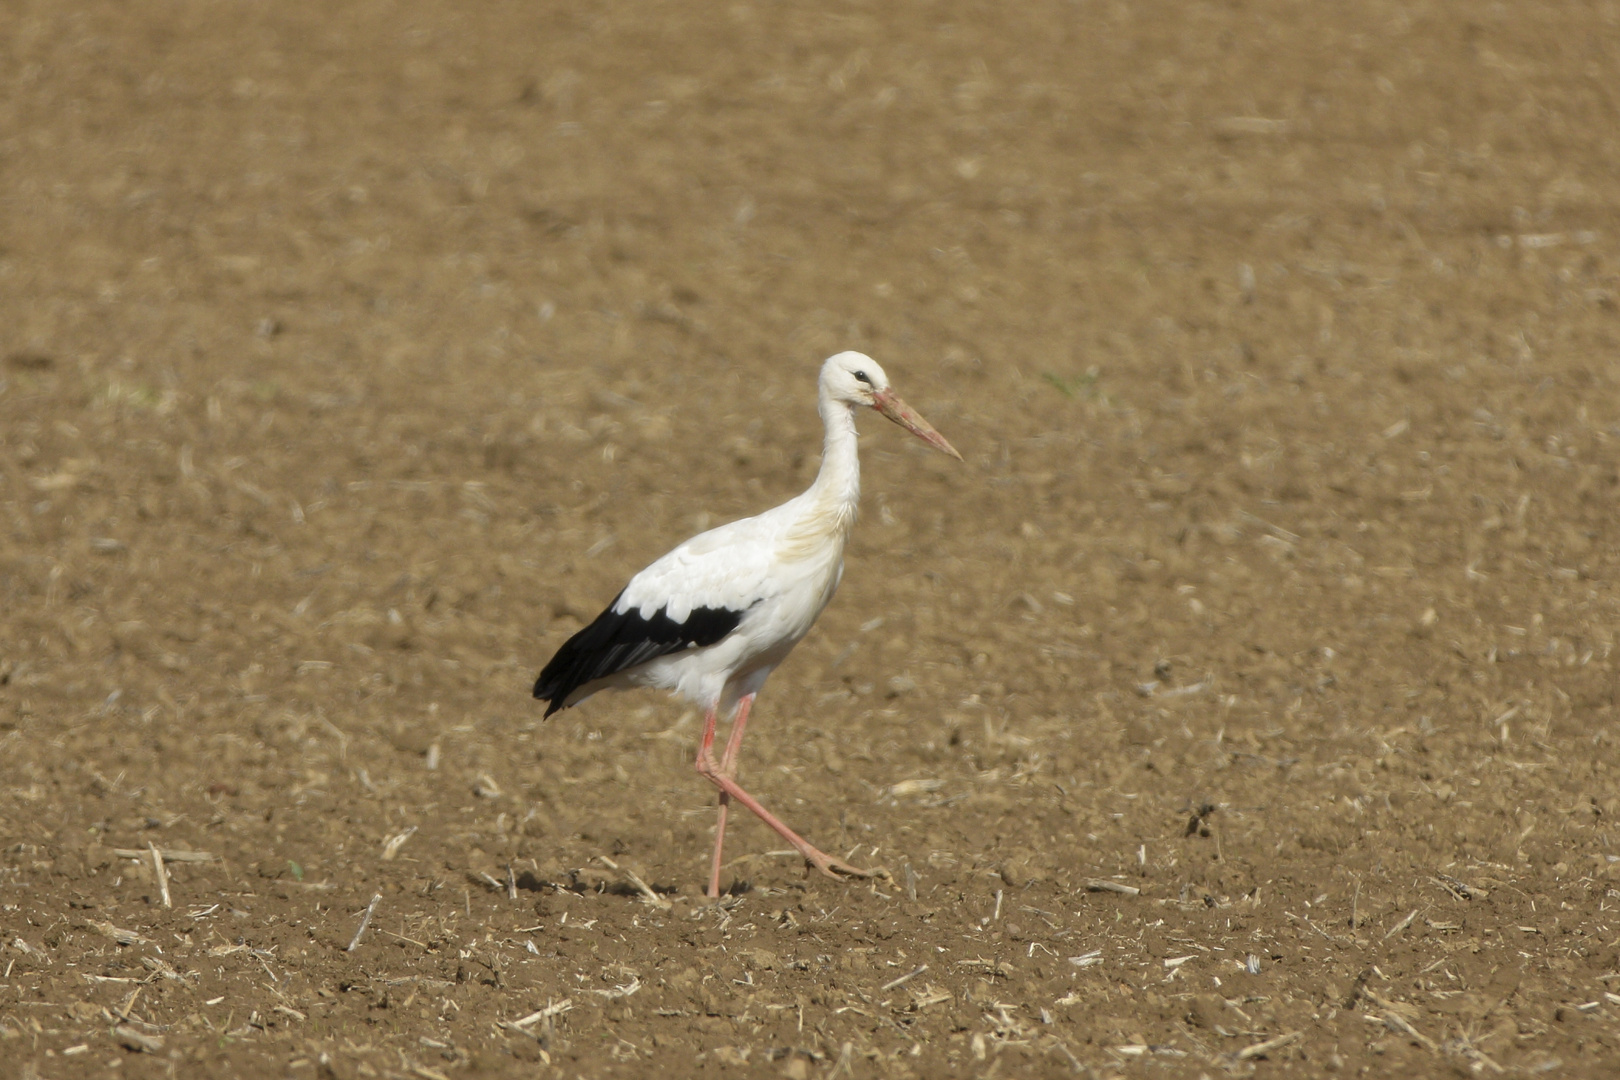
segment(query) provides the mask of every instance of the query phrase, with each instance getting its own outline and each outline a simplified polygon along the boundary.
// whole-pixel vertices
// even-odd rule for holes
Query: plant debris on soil
[[[1613,1076],[1620,1060],[1620,751],[1616,725],[1620,350],[1620,19],[1612,4],[938,4],[106,3],[0,11],[0,1072],[21,1077],[875,1077],[1339,1075]],[[841,348],[866,350],[967,458],[964,466],[863,417],[866,499],[839,597],[761,695],[741,764],[747,785],[815,844],[888,877],[846,884],[813,875],[758,822],[734,815],[721,901],[703,899],[714,793],[691,769],[698,715],[661,694],[603,695],[544,722],[528,690],[542,663],[644,564],[694,532],[796,495],[818,467],[817,366]]]

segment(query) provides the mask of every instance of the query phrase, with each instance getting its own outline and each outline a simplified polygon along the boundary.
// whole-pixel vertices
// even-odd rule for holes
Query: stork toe
[[[858,868],[840,859],[812,849],[813,854],[806,853],[806,860],[827,876],[836,880],[847,880],[851,878],[893,880],[887,868],[880,867],[869,869]]]

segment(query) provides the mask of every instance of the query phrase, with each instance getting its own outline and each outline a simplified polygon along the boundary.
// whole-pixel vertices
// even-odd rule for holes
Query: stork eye
[[[856,371],[854,374],[854,378],[863,383],[869,386],[873,385],[871,380],[865,371]]]

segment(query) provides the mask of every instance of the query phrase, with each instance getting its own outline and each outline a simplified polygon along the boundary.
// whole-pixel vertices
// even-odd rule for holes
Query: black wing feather
[[[667,607],[644,619],[636,608],[616,613],[618,598],[591,623],[565,642],[540,673],[534,688],[534,698],[549,701],[546,717],[566,706],[568,697],[579,687],[685,648],[711,646],[729,635],[739,623],[744,612],[725,608],[696,608],[679,624],[668,616]]]

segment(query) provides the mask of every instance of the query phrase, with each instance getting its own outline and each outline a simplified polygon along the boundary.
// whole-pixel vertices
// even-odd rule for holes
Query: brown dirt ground
[[[1620,1056],[1616,491],[1620,484],[1620,13],[1614,4],[1306,3],[740,4],[21,2],[0,8],[0,1049],[19,1076],[776,1076],[1612,1075]],[[690,768],[697,718],[659,695],[602,696],[543,725],[527,690],[537,667],[642,564],[700,526],[768,507],[808,482],[820,447],[812,378],[825,354],[864,348],[968,457],[964,467],[866,419],[867,497],[841,596],[760,698],[744,779],[817,842],[894,872],[876,887],[811,878],[756,821],[737,822],[725,904],[700,901],[713,798]],[[604,856],[669,893],[670,911],[642,903]],[[215,856],[170,864],[165,908],[147,846]],[[373,895],[371,929],[345,952]]]

